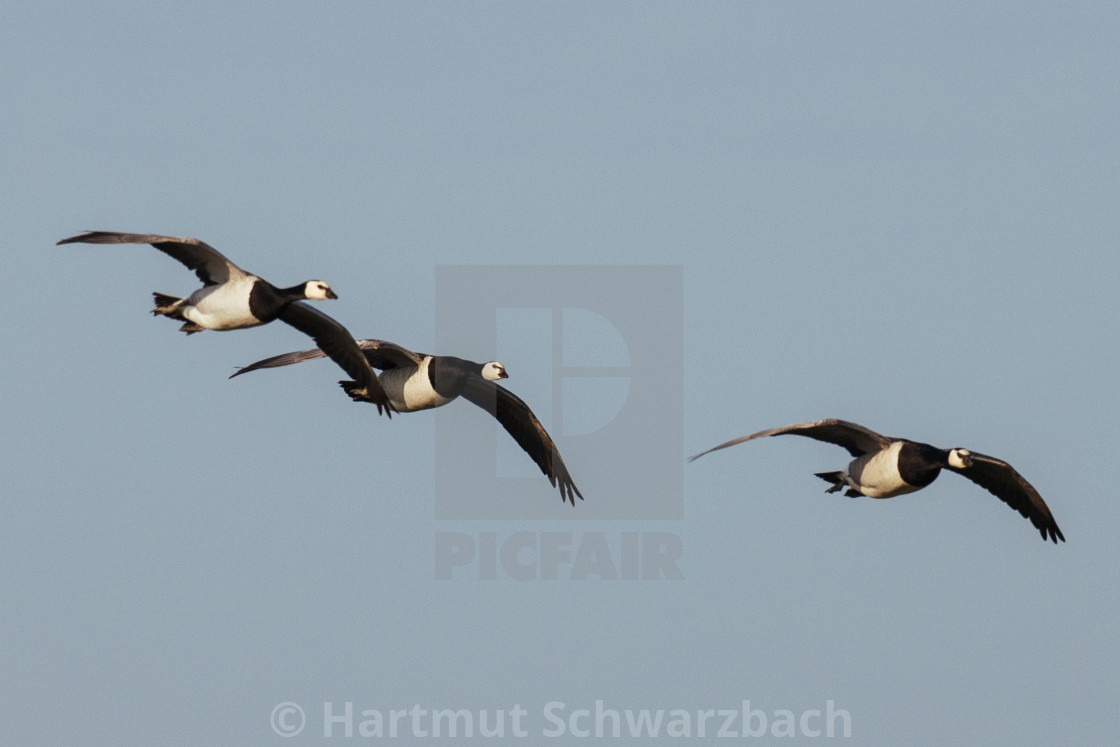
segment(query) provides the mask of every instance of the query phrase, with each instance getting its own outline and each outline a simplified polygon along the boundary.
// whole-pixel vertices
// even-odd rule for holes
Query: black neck
[[[459,396],[462,390],[464,380],[471,375],[480,375],[482,366],[474,362],[452,356],[439,356],[431,360],[428,367],[428,373],[429,381],[436,392],[442,396],[447,397]]]

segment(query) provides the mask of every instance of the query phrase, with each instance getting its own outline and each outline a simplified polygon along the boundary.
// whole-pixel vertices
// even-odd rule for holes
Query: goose
[[[583,499],[550,436],[526,403],[508,390],[494,382],[508,377],[505,367],[497,361],[479,363],[452,356],[436,356],[415,352],[395,343],[376,339],[360,339],[355,341],[373,367],[381,371],[379,378],[393,408],[399,412],[412,412],[444,406],[461,396],[491,414],[534,461],[553,486],[559,489],[562,499],[574,505],[575,496]],[[240,368],[231,378],[259,369],[279,367],[324,357],[321,349],[307,349],[274,356]],[[351,381],[340,381],[340,385],[356,401],[364,397]]]
[[[312,280],[287,288],[280,288],[240,268],[212,247],[195,238],[99,231],[90,231],[58,241],[56,245],[75,243],[104,244],[149,244],[180,262],[195,273],[204,285],[185,299],[153,292],[156,305],[152,313],[184,321],[180,329],[188,335],[208,329],[221,331],[257,326],[279,319],[313,338],[325,353],[358,382],[354,385],[362,400],[376,404],[379,412],[391,416],[388,401],[374,372],[344,326],[329,316],[303,303],[301,299],[319,300],[336,299],[338,295],[322,280]]]
[[[822,472],[815,475],[832,484],[825,492],[834,493],[847,487],[846,496],[853,497],[888,498],[920,490],[933,482],[942,469],[948,469],[964,476],[987,490],[1031,521],[1044,540],[1066,541],[1047,505],[1034,487],[1005,461],[963,448],[944,449],[902,438],[885,437],[859,424],[837,419],[823,419],[815,421],[768,429],[730,440],[691,457],[691,462],[706,454],[757,438],[790,434],[800,435],[844,447],[854,457],[846,471]]]

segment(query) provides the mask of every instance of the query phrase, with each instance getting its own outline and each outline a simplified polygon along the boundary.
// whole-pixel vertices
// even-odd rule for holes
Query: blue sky
[[[749,705],[767,715],[844,709],[854,744],[1097,744],[1116,737],[1118,595],[1115,504],[1118,230],[1120,11],[1108,3],[946,3],[930,9],[891,3],[296,3],[40,2],[8,6],[0,36],[0,201],[5,207],[3,520],[0,524],[0,735],[5,743],[325,743],[324,708],[523,710],[531,742],[547,737],[546,708],[688,711],[723,710]],[[512,388],[551,426],[585,501],[570,508],[483,413],[465,403],[386,420],[346,400],[326,362],[226,381],[235,366],[308,344],[286,325],[186,337],[149,313],[150,292],[188,293],[192,274],[150,246],[53,246],[87,228],[196,236],[280,285],[321,276],[341,297],[320,306],[357,335],[508,366]],[[685,457],[740,434],[821,417],[845,417],[885,433],[997,455],[1013,463],[1044,495],[1069,542],[1055,547],[993,496],[952,474],[918,494],[884,502],[827,495],[813,472],[842,468],[844,451],[805,439],[763,439],[684,465]],[[607,551],[618,570],[641,541],[677,543],[680,579],[572,578],[581,543]],[[585,310],[604,266],[678,268],[681,292],[602,291],[614,309],[659,309],[635,327]],[[475,473],[520,478],[526,514],[449,519],[438,510],[442,476],[463,474],[465,500],[484,507],[488,496],[470,487]],[[560,318],[499,297],[516,266],[576,268],[554,292]],[[661,518],[611,509],[641,504],[647,476],[662,468],[679,480],[679,515]],[[458,432],[495,442],[496,466],[443,457],[436,444]],[[522,540],[533,581],[485,570],[485,553]],[[487,294],[466,283],[437,298],[437,267],[490,266]],[[437,579],[442,541],[466,537],[477,559]],[[623,399],[632,407],[609,448],[584,433]],[[496,309],[496,326],[466,340],[440,320]],[[644,457],[628,438],[652,434],[679,451],[679,463]],[[290,701],[305,710],[305,730],[285,739],[275,708]],[[556,365],[605,366],[598,376],[556,385]],[[558,578],[547,579],[544,546],[558,547]]]

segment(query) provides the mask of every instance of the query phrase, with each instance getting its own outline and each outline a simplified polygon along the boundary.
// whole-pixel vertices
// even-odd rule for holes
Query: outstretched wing
[[[366,339],[358,341],[371,366],[379,370],[386,370],[396,368],[418,367],[426,356],[422,353],[416,353],[400,345],[388,341],[373,339]]]
[[[1034,487],[1009,464],[1003,460],[975,452],[969,451],[971,458],[971,466],[964,468],[947,467],[951,470],[966,477],[987,490],[1017,511],[1037,528],[1044,540],[1049,539],[1055,543],[1066,540],[1063,535],[1046,503]]]
[[[882,449],[890,444],[892,440],[858,424],[838,419],[823,419],[815,421],[768,429],[727,441],[689,458],[690,462],[708,453],[759,438],[788,434],[800,435],[835,444],[844,448],[854,457]]]
[[[327,354],[319,348],[311,348],[282,354],[259,360],[240,368],[228,378],[233,378],[252,371],[262,369],[280,367],[325,357]]]
[[[371,366],[378,370],[419,365],[422,356],[394,343],[373,339],[357,339],[356,343]],[[259,369],[280,367],[325,357],[327,355],[321,348],[312,348],[278,355],[263,359],[239,368],[230,378]]]
[[[380,414],[391,416],[392,410],[387,396],[360,347],[343,325],[324,313],[303,302],[295,302],[288,305],[279,316],[281,320],[312,337],[318,345],[320,351],[328,356],[353,378],[356,384],[352,391],[352,397],[375,404]]]
[[[197,239],[186,237],[175,237],[159,235],[95,231],[91,231],[58,241],[56,245],[73,243],[108,244],[149,244],[164,252],[195,272],[198,278],[206,285],[221,284],[248,274],[211,246]]]
[[[461,396],[493,415],[521,447],[534,461],[553,486],[559,488],[562,498],[574,505],[575,497],[584,498],[575,485],[552,439],[527,404],[511,392],[491,381],[472,376],[466,380]]]

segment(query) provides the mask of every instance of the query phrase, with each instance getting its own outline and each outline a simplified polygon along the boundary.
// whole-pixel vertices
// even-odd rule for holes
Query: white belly
[[[440,396],[431,386],[427,371],[430,358],[425,358],[418,369],[390,369],[379,376],[382,386],[394,408],[399,412],[408,412],[434,408],[447,404],[454,399]]]
[[[203,288],[196,291],[189,297],[188,304],[181,309],[183,317],[205,328],[215,330],[227,330],[259,325],[261,322],[251,314],[249,306],[249,295],[256,278],[248,278],[236,282]]]
[[[866,496],[874,498],[887,498],[916,491],[920,488],[905,483],[900,476],[898,468],[898,456],[903,442],[896,442],[885,451],[858,458],[851,462],[848,469],[848,476],[853,486]]]

